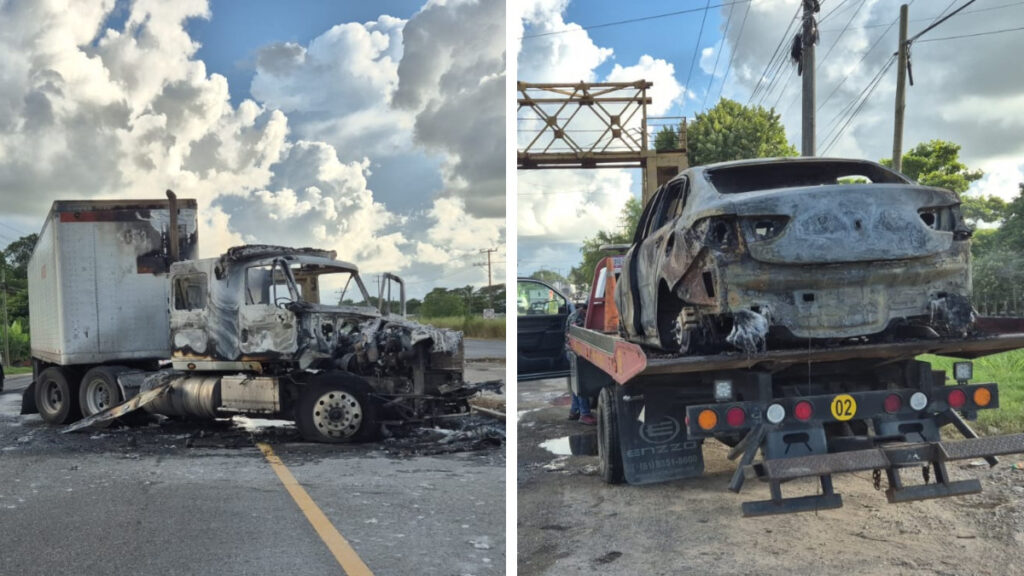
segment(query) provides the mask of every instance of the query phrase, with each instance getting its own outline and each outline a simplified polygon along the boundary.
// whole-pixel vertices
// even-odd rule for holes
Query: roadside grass
[[[996,382],[999,386],[999,408],[979,411],[979,433],[999,434],[1024,432],[1024,349],[984,357],[973,360],[974,368],[974,377],[972,383]],[[931,355],[922,355],[917,359],[931,363],[934,370],[946,370],[947,380],[952,379],[952,366],[956,359]]]
[[[5,376],[24,374],[29,374],[33,371],[31,366],[4,366],[3,369]]]
[[[454,317],[420,318],[420,322],[440,328],[445,328],[462,331],[467,338],[494,339],[505,339],[506,319],[502,318],[487,319],[480,317],[468,317],[456,316]]]

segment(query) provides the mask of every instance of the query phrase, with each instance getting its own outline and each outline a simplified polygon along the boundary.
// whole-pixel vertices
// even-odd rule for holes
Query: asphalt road
[[[471,360],[496,359],[504,360],[506,357],[506,340],[490,340],[465,338],[465,358]]]
[[[474,445],[450,454],[431,449],[439,443],[388,441],[379,444],[328,446],[302,442],[291,425],[267,425],[248,432],[241,421],[163,424],[62,435],[35,415],[19,416],[21,389],[27,386],[28,376],[12,376],[0,398],[0,575],[290,574],[341,574],[342,568],[255,444],[268,443],[326,518],[374,574],[505,574],[505,446]],[[504,365],[486,363],[468,368],[472,379],[502,378]]]

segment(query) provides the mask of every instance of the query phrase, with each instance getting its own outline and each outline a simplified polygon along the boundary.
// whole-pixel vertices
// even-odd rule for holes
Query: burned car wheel
[[[121,403],[123,399],[120,387],[117,381],[117,375],[127,369],[119,367],[98,366],[91,369],[86,373],[81,382],[79,398],[83,417],[88,417]]]
[[[310,441],[334,443],[368,441],[374,439],[378,432],[377,405],[369,394],[370,390],[369,385],[357,378],[328,375],[315,378],[303,392],[296,407],[296,424],[305,439]]]
[[[44,370],[39,376],[35,384],[35,399],[38,410],[44,421],[51,424],[66,424],[78,420],[80,416],[78,392],[78,386],[70,381],[69,376],[61,368],[51,367]]]
[[[606,483],[613,484],[620,484],[625,481],[623,460],[621,452],[618,422],[618,412],[619,408],[615,390],[611,387],[606,387],[601,389],[598,399],[598,421],[597,425],[599,468],[599,472]]]

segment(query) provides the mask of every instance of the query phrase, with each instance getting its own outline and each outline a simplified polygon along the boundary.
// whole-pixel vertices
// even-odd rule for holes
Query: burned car
[[[888,334],[922,337],[965,334],[972,324],[969,230],[962,220],[958,197],[949,190],[917,185],[900,174],[871,161],[817,158],[791,158],[731,162],[690,168],[659,188],[642,214],[616,290],[616,301],[627,340],[674,353],[739,349],[749,353],[765,348],[768,341],[784,346],[797,342],[842,340]]]

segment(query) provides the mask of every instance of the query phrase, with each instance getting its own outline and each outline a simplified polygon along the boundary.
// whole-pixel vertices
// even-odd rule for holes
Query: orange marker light
[[[698,424],[702,430],[710,430],[716,426],[718,421],[718,415],[712,410],[706,409],[701,411],[698,417]]]
[[[991,401],[991,392],[986,388],[976,388],[973,394],[973,398],[974,402],[977,406],[984,407],[989,405]]]

